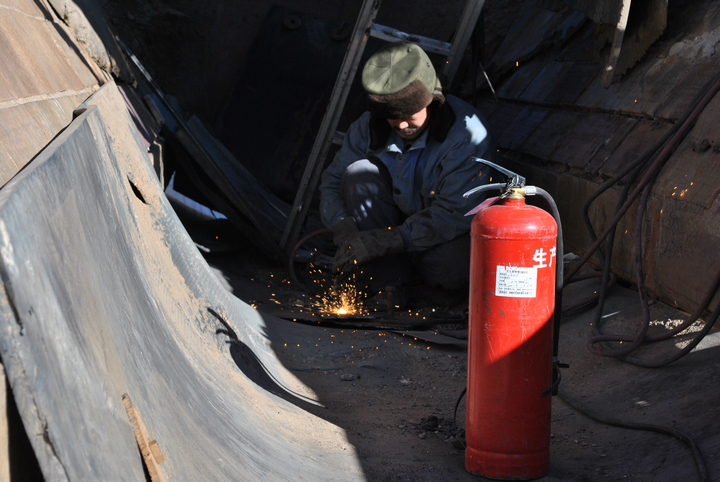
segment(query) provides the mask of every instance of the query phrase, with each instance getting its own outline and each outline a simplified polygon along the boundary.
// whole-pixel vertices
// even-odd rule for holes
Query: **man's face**
[[[391,126],[403,139],[410,140],[418,138],[424,131],[426,122],[428,119],[427,108],[423,108],[422,110],[407,118],[401,119],[386,119]]]

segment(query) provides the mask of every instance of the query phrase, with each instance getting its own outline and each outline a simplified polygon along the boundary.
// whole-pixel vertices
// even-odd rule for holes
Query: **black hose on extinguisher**
[[[562,311],[562,294],[564,286],[563,271],[563,261],[564,253],[562,225],[558,208],[553,198],[548,192],[541,188],[534,186],[526,186],[525,191],[526,196],[535,195],[541,196],[547,204],[551,214],[557,223],[556,261],[555,309],[553,319],[553,383],[549,390],[553,395],[557,395],[559,385],[561,378],[559,368],[568,366],[559,362],[559,348],[560,326]]]

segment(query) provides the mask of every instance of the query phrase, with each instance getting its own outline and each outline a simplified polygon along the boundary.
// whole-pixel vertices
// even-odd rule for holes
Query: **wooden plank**
[[[718,128],[720,121],[720,97],[716,96],[699,116],[695,125],[665,165],[654,185],[653,192],[658,195],[693,204],[709,209],[720,194],[720,162],[720,132]]]
[[[476,109],[488,120],[497,108],[498,108],[499,104],[498,100],[497,100],[491,96],[487,96],[482,98],[477,101]]]
[[[607,177],[613,177],[621,168],[637,159],[645,150],[659,139],[666,132],[671,128],[671,124],[657,121],[640,120],[624,140],[613,153],[597,171]]]
[[[548,62],[542,70],[537,75],[523,92],[518,100],[541,104],[550,91],[557,87],[558,81],[568,70],[572,65],[572,63],[566,62]]]
[[[488,120],[490,124],[490,131],[492,132],[496,139],[500,139],[507,128],[524,109],[522,106],[501,102]],[[500,147],[504,147],[501,142],[498,141]]]
[[[614,133],[600,147],[591,158],[585,169],[590,172],[595,173],[600,169],[613,153],[625,139],[638,123],[638,120],[634,118],[626,117]]]
[[[572,65],[556,83],[543,100],[543,103],[547,105],[572,105],[587,87],[592,80],[600,73],[598,62],[575,62]]]
[[[675,86],[669,93],[656,111],[656,116],[663,119],[669,119],[676,120],[680,118],[689,107],[694,99],[698,96],[702,89],[717,73],[717,62],[713,59],[696,59],[682,72],[677,75],[681,75]]]
[[[542,122],[548,114],[547,110],[533,106],[526,106],[520,114],[518,114],[511,124],[505,130],[502,135],[498,140],[499,145],[507,149],[517,150],[523,143]]]
[[[502,99],[509,99],[514,100],[519,98],[522,93],[537,75],[545,66],[547,62],[541,61],[533,61],[522,66],[507,80],[501,86],[497,93],[498,97]]]
[[[616,25],[612,46],[607,62],[604,68],[601,80],[603,85],[605,88],[609,87],[613,79],[617,63],[621,50],[630,10],[631,0],[622,0],[619,18]]]
[[[586,88],[575,102],[576,106],[598,111],[604,111],[608,112],[613,110],[613,105],[617,103],[619,99],[624,98],[624,79],[618,82],[611,84],[609,88],[603,87],[600,74],[593,78],[589,83]]]
[[[646,62],[633,71],[623,82],[624,86],[622,93],[611,106],[612,110],[622,112],[654,116],[658,108],[682,78],[687,70],[689,61],[685,59],[667,58],[662,58]]]
[[[167,482],[167,478],[163,470],[159,465],[165,460],[156,441],[152,440],[142,419],[138,410],[133,406],[128,394],[123,394],[122,399],[129,419],[131,423],[136,440],[152,482]]]
[[[553,160],[575,167],[583,169],[597,151],[624,121],[623,117],[606,114],[599,114],[593,113],[585,116],[568,132],[563,141],[551,156]]]
[[[521,151],[525,152],[544,159],[550,159],[553,153],[564,140],[565,136],[570,129],[578,123],[582,116],[582,114],[570,111],[554,110],[549,110],[549,114],[546,118],[525,141],[521,147]]]

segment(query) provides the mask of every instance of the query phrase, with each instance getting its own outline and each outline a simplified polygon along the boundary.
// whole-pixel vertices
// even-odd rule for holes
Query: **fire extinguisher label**
[[[521,297],[532,298],[536,297],[537,275],[537,267],[522,267],[502,266],[497,266],[495,295],[505,297]]]

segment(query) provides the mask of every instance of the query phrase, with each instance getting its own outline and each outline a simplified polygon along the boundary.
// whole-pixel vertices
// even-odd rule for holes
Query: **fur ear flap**
[[[436,141],[441,143],[444,142],[449,132],[456,120],[456,116],[451,106],[443,97],[441,102],[437,99],[428,107],[431,117],[428,135]]]
[[[376,150],[385,146],[392,128],[385,118],[383,118],[371,112],[369,124],[370,138],[370,150]]]

